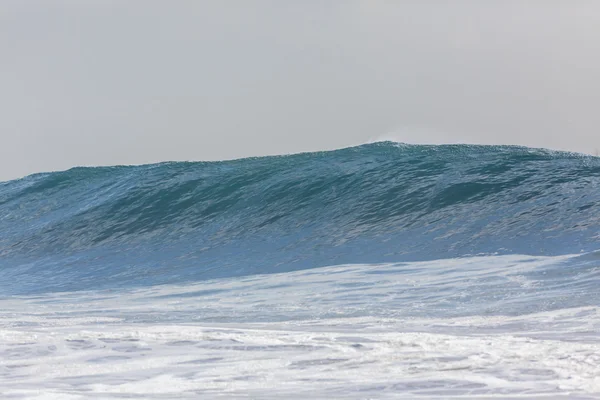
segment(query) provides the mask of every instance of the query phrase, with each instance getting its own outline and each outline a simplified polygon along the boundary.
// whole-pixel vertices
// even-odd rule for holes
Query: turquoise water
[[[562,255],[598,250],[600,239],[600,159],[582,155],[514,147],[463,146],[410,146],[384,142],[335,151],[210,163],[169,163],[130,167],[76,168],[68,171],[36,175],[0,184],[0,256],[2,261],[0,293],[15,294],[130,287],[289,271],[350,263],[373,263],[430,260],[482,254]]]

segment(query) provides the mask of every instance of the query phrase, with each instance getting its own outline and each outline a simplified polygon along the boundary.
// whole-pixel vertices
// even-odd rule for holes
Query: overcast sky
[[[453,143],[518,144],[594,153],[600,145],[600,0],[433,1],[219,0],[162,1],[140,0],[0,0],[0,180],[80,165],[136,164],[170,160],[211,160],[337,148],[383,139],[422,143]]]

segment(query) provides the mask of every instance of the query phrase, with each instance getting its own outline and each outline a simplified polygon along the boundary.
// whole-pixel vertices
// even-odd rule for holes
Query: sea
[[[214,162],[170,162],[141,166],[79,167],[0,183],[0,399],[600,399],[600,157],[516,146],[420,145],[380,142],[339,150]]]

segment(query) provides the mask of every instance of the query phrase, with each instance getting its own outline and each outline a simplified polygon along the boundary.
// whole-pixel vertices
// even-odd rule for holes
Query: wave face
[[[508,146],[415,146],[385,142],[334,151],[218,162],[172,163],[127,167],[76,168],[62,172],[39,174],[0,184],[0,294],[22,294],[97,289],[110,289],[202,281],[210,279],[302,270],[333,265],[421,261],[481,254],[551,256],[596,251],[600,240],[600,160],[592,156]]]

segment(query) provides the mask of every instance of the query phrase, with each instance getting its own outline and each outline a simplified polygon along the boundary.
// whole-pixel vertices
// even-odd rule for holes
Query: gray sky
[[[424,143],[453,143],[520,144],[593,153],[600,145],[600,2],[595,0],[434,1],[218,0],[213,1],[91,0],[0,0],[0,181],[35,172],[62,169],[78,165],[134,164],[170,160],[211,160],[336,148],[382,139]]]

